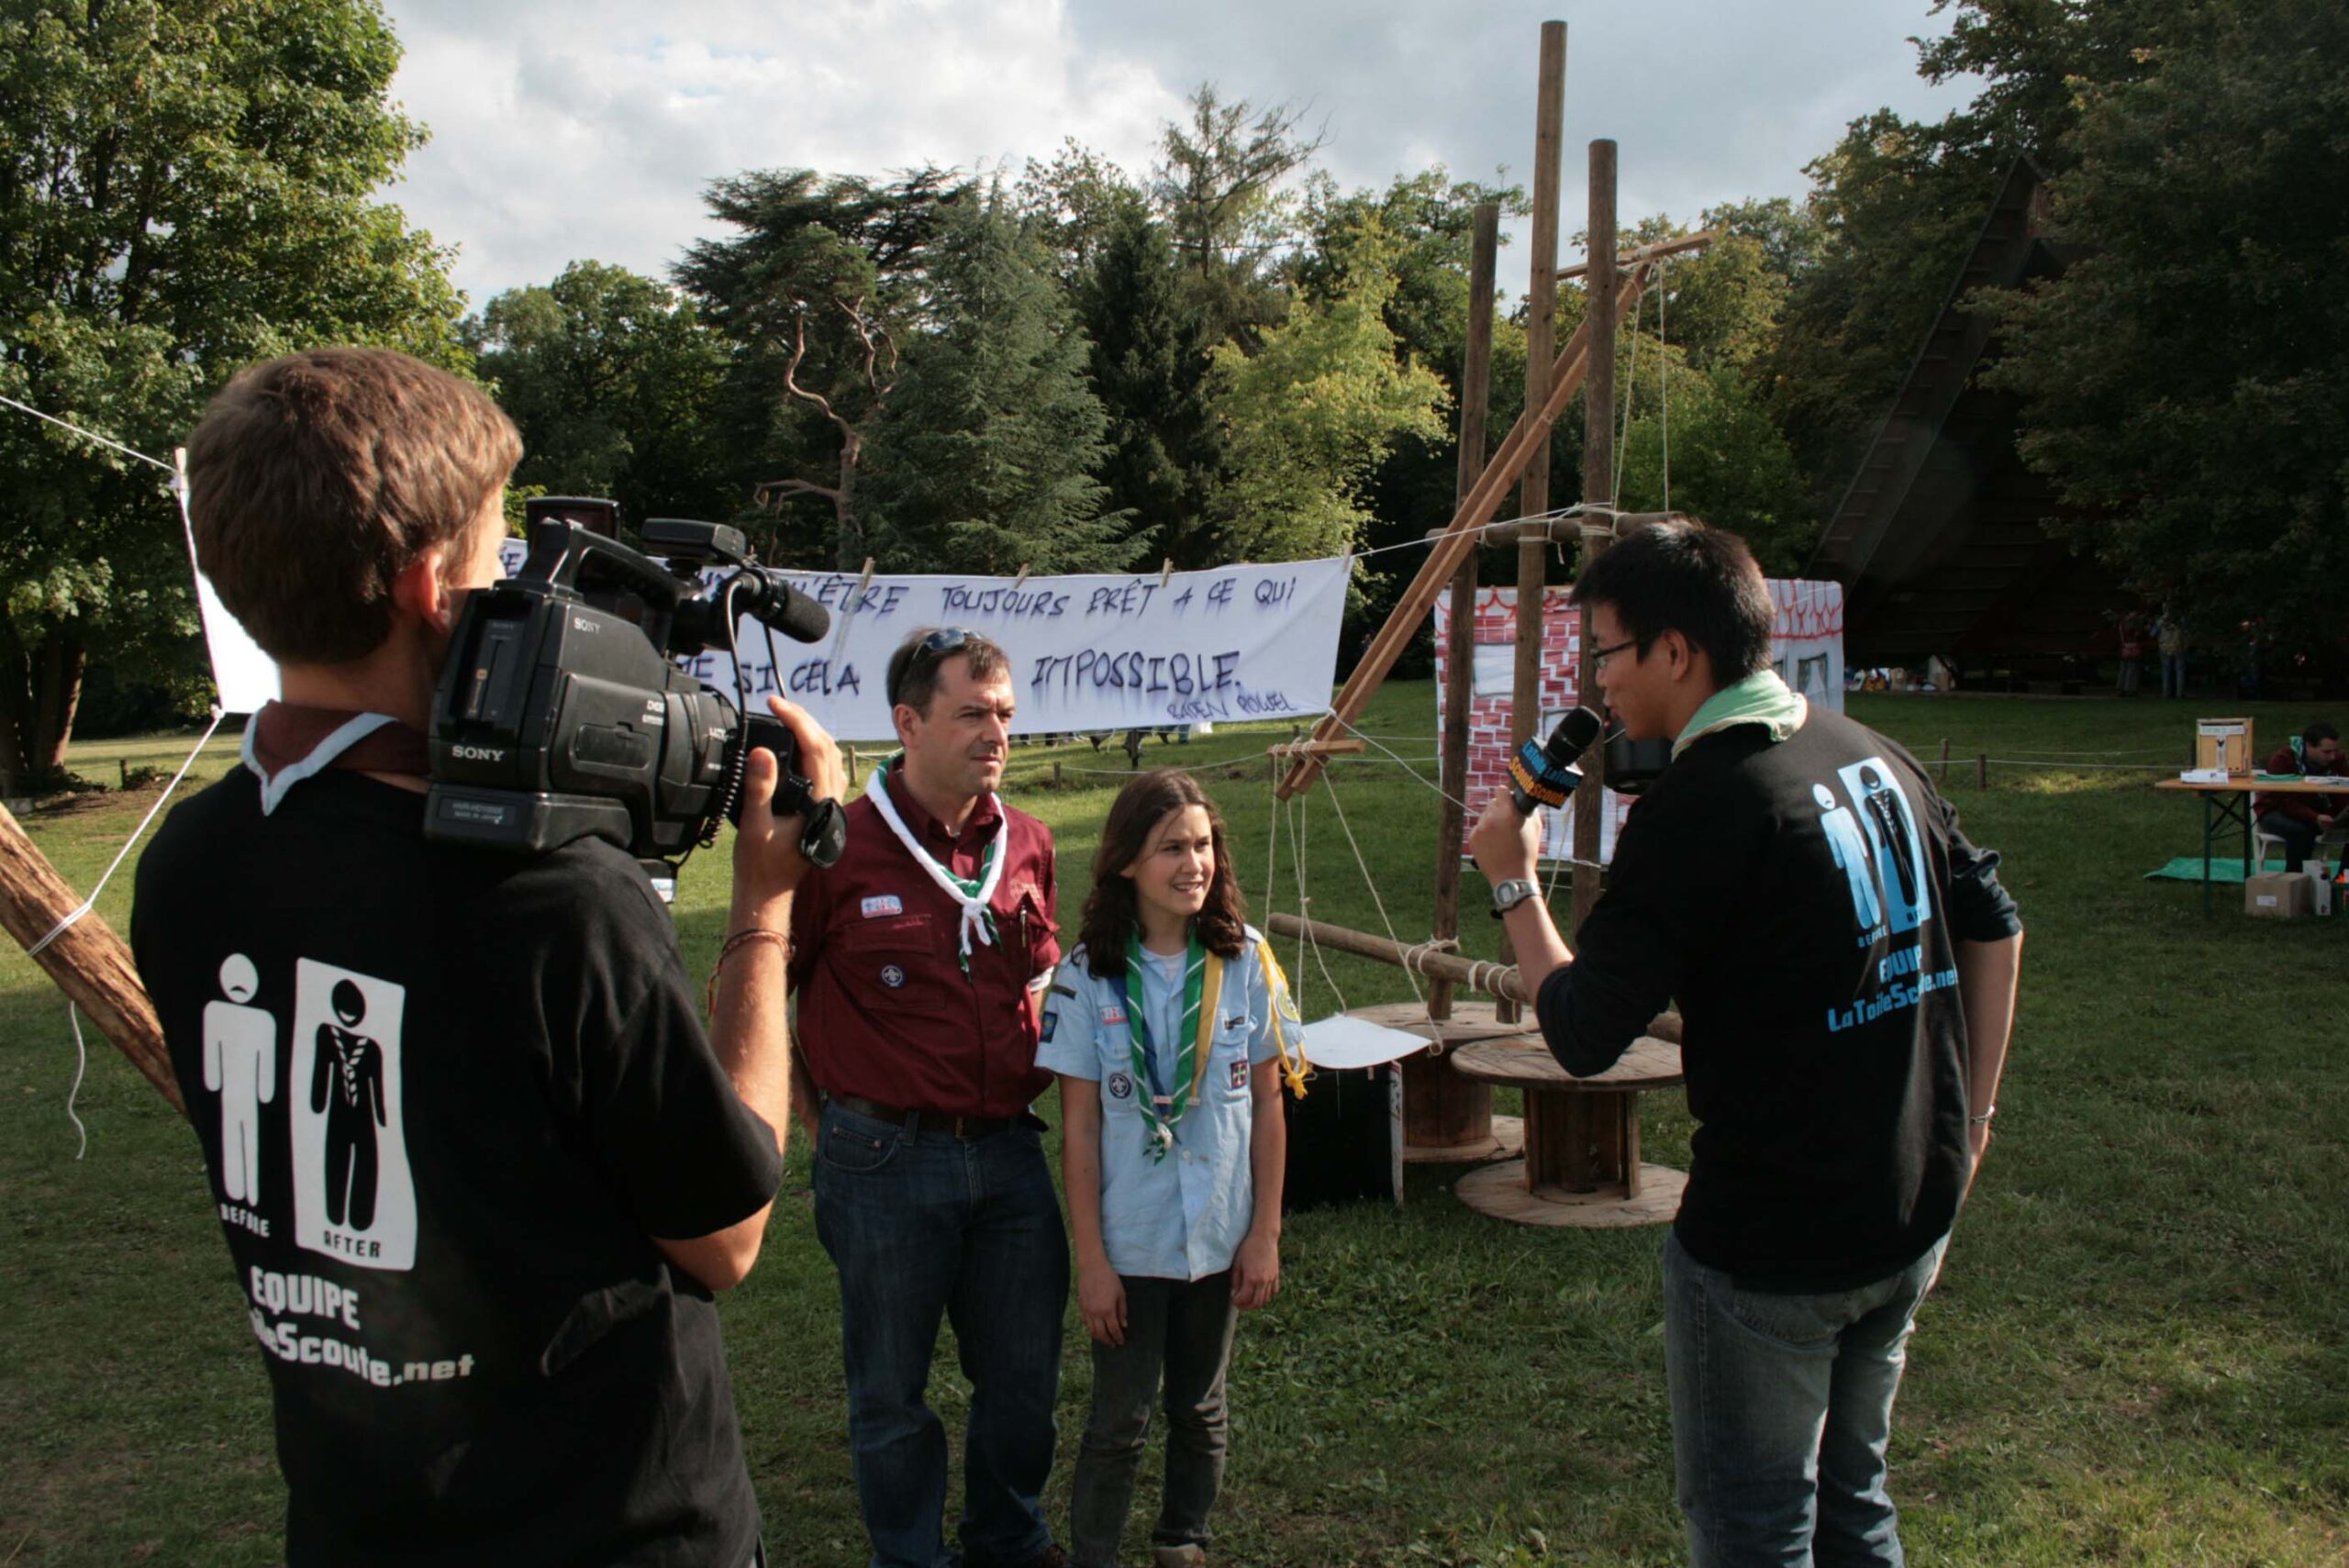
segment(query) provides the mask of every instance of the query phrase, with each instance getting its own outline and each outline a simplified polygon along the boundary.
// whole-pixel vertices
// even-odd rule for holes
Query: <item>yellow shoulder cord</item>
[[[1283,1075],[1290,1094],[1301,1099],[1307,1094],[1306,1084],[1311,1073],[1302,1056],[1301,1041],[1293,1057],[1286,1022],[1295,1018],[1293,998],[1286,980],[1268,940],[1259,938],[1257,950],[1271,1013],[1270,1022],[1282,1065]]]
[[[1194,1053],[1194,1078],[1191,1094],[1191,1104],[1198,1105],[1212,1048],[1213,1036],[1219,1015],[1219,996],[1223,975],[1224,960],[1210,950],[1205,952],[1205,966]]]

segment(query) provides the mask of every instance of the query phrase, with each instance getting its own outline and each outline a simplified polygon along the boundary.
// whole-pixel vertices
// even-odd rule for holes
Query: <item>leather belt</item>
[[[870,1118],[904,1124],[916,1137],[925,1132],[967,1140],[987,1138],[1011,1129],[1019,1118],[961,1117],[931,1111],[894,1107],[855,1095],[829,1095],[829,1103]]]

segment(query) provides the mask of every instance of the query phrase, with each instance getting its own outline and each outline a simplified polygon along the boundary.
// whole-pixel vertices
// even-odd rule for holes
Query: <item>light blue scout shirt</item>
[[[1226,962],[1208,1062],[1197,1098],[1174,1128],[1174,1146],[1157,1162],[1151,1159],[1138,1098],[1151,1088],[1135,1081],[1130,1028],[1119,979],[1093,976],[1081,944],[1060,965],[1047,995],[1036,1062],[1040,1068],[1101,1084],[1101,1223],[1109,1263],[1121,1275],[1194,1281],[1227,1270],[1252,1225],[1253,1196],[1250,1150],[1253,1121],[1251,1069],[1278,1054],[1271,1026],[1274,1009],[1251,929],[1242,955]],[[1171,1089],[1179,1046],[1181,961],[1164,966],[1145,952],[1135,1001],[1145,1009],[1160,1082]]]

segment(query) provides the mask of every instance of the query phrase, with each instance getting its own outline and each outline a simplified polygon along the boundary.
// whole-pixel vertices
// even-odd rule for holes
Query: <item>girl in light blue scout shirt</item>
[[[1289,1053],[1297,1016],[1269,945],[1246,924],[1219,815],[1191,776],[1158,769],[1130,781],[1107,817],[1078,946],[1063,960],[1047,996],[1037,1064],[1059,1073],[1064,1125],[1064,1177],[1078,1269],[1079,1308],[1094,1341],[1094,1402],[1075,1469],[1069,1541],[1077,1568],[1113,1568],[1163,1374],[1167,1424],[1164,1499],[1152,1539],[1158,1568],[1202,1563],[1227,1446],[1225,1377],[1238,1311],[1264,1306],[1277,1292],[1286,1125],[1279,1101],[1284,1072],[1302,1093]]]

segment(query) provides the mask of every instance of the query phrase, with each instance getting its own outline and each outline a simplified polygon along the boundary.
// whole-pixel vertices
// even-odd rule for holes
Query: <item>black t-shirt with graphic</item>
[[[738,1097],[707,1045],[669,917],[634,862],[590,840],[543,856],[507,856],[426,843],[422,796],[346,771],[304,780],[264,816],[258,780],[241,770],[173,811],[139,865],[131,940],[204,1150],[240,1290],[273,1381],[291,1563],[738,1564],[750,1561],[759,1532],[713,1301],[649,1240],[703,1236],[753,1214],[776,1190],[782,1171],[772,1131]]]
[[[1690,1110],[1699,1124],[1675,1233],[1691,1255],[1762,1290],[1831,1291],[1886,1276],[1918,1258],[1952,1226],[1968,1172],[1965,1039],[1953,944],[1999,940],[2021,929],[1995,873],[1998,856],[1971,845],[1916,762],[1891,740],[1815,705],[1795,734],[1775,745],[1760,725],[1735,726],[1695,740],[1638,801],[1620,839],[1606,893],[1578,932],[1575,962],[1545,981],[1537,1007],[1546,1042],[1571,1073],[1596,1073],[1615,1061],[1659,1010],[1675,999],[1685,1025],[1683,1053]]]

